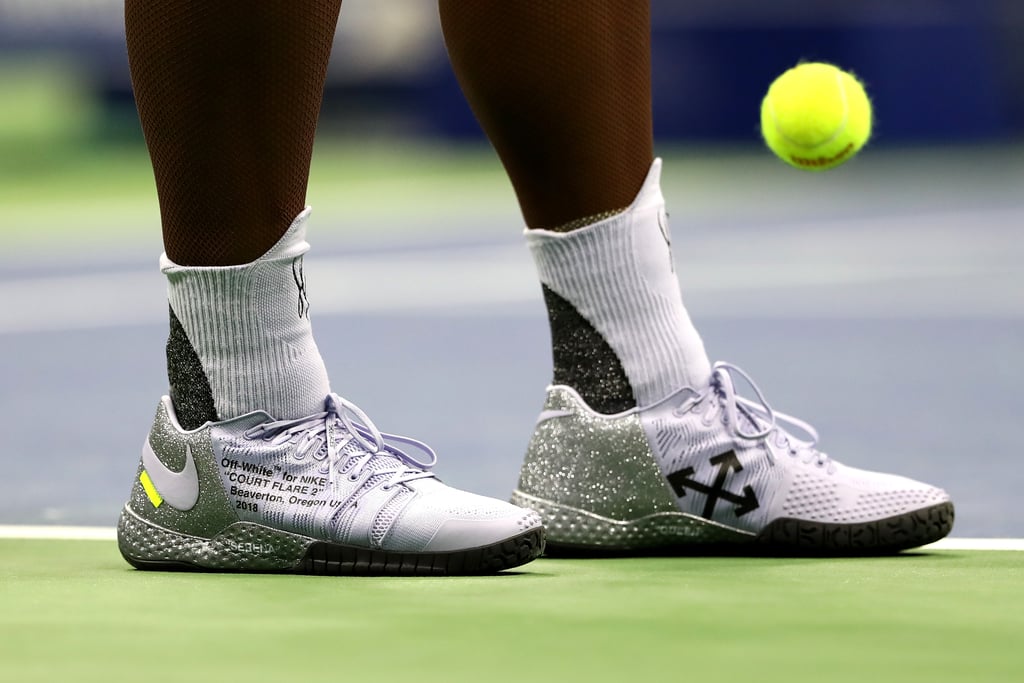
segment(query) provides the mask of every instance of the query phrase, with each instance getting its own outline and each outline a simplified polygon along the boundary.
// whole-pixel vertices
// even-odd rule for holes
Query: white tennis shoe
[[[816,449],[817,435],[809,425],[773,410],[749,377],[730,363],[716,363],[710,385],[699,390],[685,388],[654,405],[609,416],[596,413],[568,386],[551,386],[511,501],[541,512],[546,528],[549,548],[627,551],[659,548],[754,544],[766,550],[801,553],[854,554],[895,552],[936,541],[950,533],[954,518],[953,504],[944,490],[902,477],[859,470],[842,465]],[[742,377],[752,386],[756,402],[737,396],[733,378]],[[809,441],[799,440],[779,426],[783,421],[808,433]]]

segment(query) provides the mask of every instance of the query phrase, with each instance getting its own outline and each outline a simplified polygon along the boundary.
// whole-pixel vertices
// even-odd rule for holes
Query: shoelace
[[[719,361],[713,365],[711,392],[715,392],[726,413],[726,425],[736,437],[747,440],[762,440],[774,436],[776,446],[787,449],[791,456],[796,457],[802,453],[822,468],[830,463],[829,457],[815,448],[819,438],[817,431],[808,423],[772,408],[755,382],[745,371],[730,363]],[[739,396],[735,388],[734,376],[742,377],[757,397],[756,401]],[[802,441],[789,434],[778,425],[783,422],[802,431],[810,437],[810,441]],[[756,428],[750,432],[742,431],[740,413]]]
[[[293,440],[296,444],[295,459],[302,459],[311,452],[313,459],[326,459],[329,482],[333,485],[341,461],[356,460],[348,475],[351,481],[356,481],[368,464],[376,458],[384,457],[394,462],[383,467],[379,464],[374,467],[374,475],[392,475],[381,487],[386,490],[402,483],[436,476],[428,470],[437,462],[436,452],[428,445],[416,439],[380,432],[367,415],[355,404],[335,394],[331,394],[325,404],[326,410],[303,418],[266,422],[248,430],[243,434],[250,439],[262,438],[277,446]],[[394,444],[400,444],[418,449],[428,457],[425,461],[419,460]],[[360,448],[343,456],[343,451],[354,440]],[[327,454],[324,458],[317,458],[316,454],[323,451]],[[344,437],[338,440],[337,431]]]

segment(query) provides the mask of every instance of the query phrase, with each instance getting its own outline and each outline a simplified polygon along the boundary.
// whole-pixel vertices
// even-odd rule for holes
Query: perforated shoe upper
[[[714,367],[710,386],[700,392],[686,389],[639,413],[654,457],[676,497],[681,511],[754,533],[776,519],[789,518],[833,524],[860,523],[884,519],[948,501],[950,497],[940,489],[904,477],[861,470],[842,465],[817,449],[817,435],[810,425],[772,409],[749,377],[734,365],[718,362]],[[736,376],[747,380],[757,397],[756,401],[739,397],[733,380]],[[780,426],[784,421],[807,433],[810,440],[801,440]]]

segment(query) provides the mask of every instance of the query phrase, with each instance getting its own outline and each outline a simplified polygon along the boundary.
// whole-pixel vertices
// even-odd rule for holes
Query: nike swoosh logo
[[[199,495],[199,484],[198,475],[190,445],[186,445],[185,455],[186,459],[183,469],[179,472],[170,469],[156,455],[147,439],[142,451],[142,463],[154,486],[166,503],[177,510],[184,511],[192,509],[198,501]]]
[[[538,417],[536,423],[538,425],[548,420],[571,416],[574,412],[567,410],[543,410]]]

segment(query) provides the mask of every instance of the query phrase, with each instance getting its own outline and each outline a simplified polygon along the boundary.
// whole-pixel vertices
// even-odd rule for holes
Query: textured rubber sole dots
[[[118,526],[119,549],[125,560],[137,569],[171,571],[257,572],[365,576],[431,576],[492,574],[528,563],[543,554],[545,547],[544,529],[539,527],[492,545],[458,551],[431,553],[407,553],[368,549],[321,541],[251,523],[235,523],[213,538],[196,537],[165,529],[143,519],[126,507],[123,511]]]
[[[955,517],[953,503],[947,502],[876,521],[854,524],[830,524],[791,519],[778,519],[770,523],[758,536],[758,542],[768,547],[788,548],[809,553],[844,554],[866,554],[899,552],[931,543],[943,538],[951,531]]]
[[[537,510],[541,515],[547,530],[546,552],[550,556],[599,556],[603,554],[628,555],[654,554],[827,555],[831,556],[889,554],[929,544],[946,536],[952,528],[955,516],[953,504],[946,502],[876,521],[851,524],[831,524],[784,518],[773,521],[759,534],[755,535],[682,513],[663,513],[633,520],[614,520],[516,491],[512,497],[512,503]]]

